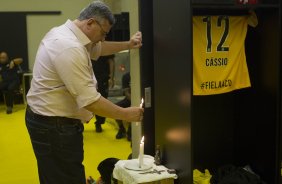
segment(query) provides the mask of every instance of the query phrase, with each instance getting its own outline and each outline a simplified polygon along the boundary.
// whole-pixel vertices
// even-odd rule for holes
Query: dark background
[[[4,51],[8,53],[9,59],[11,60],[14,58],[19,57],[23,58],[23,62],[21,65],[23,70],[28,70],[28,51],[27,36],[26,15],[27,14],[21,13],[0,13],[0,20],[1,24],[0,33],[0,51]]]
[[[247,164],[269,184],[280,184],[281,143],[281,37],[281,2],[277,0],[261,1],[256,5],[237,5],[236,1],[208,0],[180,0],[176,1],[164,0],[141,0],[140,25],[144,39],[144,45],[141,49],[141,56],[142,90],[148,86],[152,86],[154,103],[148,114],[144,113],[144,133],[148,136],[155,137],[155,145],[151,145],[145,150],[146,154],[154,154],[154,146],[160,144],[164,151],[164,164],[170,168],[176,169],[179,177],[176,183],[193,184],[192,169],[208,169],[213,172],[223,165],[232,164],[239,167],[243,167]],[[192,16],[200,13],[209,15],[213,13],[232,15],[239,15],[246,14],[251,8],[258,14],[259,24],[256,28],[249,28],[245,43],[247,61],[252,87],[224,94],[204,96],[193,96],[192,79],[193,58],[192,51]],[[154,128],[150,125],[155,121]]]

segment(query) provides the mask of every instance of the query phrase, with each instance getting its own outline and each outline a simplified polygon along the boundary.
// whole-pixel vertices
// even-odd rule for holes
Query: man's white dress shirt
[[[41,42],[37,53],[33,70],[33,77],[30,89],[27,95],[27,102],[33,112],[41,115],[50,116],[59,116],[80,119],[84,121],[90,120],[93,116],[92,112],[87,111],[84,107],[98,100],[101,96],[96,89],[97,82],[93,72],[92,66],[90,58],[97,59],[101,53],[101,43],[93,44],[89,39],[72,21],[68,20],[65,24],[55,28],[48,32]]]

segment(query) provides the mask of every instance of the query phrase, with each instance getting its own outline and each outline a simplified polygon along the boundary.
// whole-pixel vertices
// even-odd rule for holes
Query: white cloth
[[[152,168],[147,170],[140,171],[132,170],[127,169],[125,166],[129,162],[138,162],[138,159],[126,160],[121,160],[116,163],[113,172],[113,177],[118,180],[123,182],[123,184],[135,184],[148,182],[157,181],[165,179],[172,178],[176,179],[178,175],[174,174],[170,174],[166,171],[169,170],[164,166],[156,166],[153,162],[153,157],[144,157],[144,164],[152,164]],[[163,171],[159,174],[157,173],[153,173],[141,174],[139,173],[149,172],[147,171],[152,171],[155,169],[158,171]]]
[[[68,20],[65,24],[55,28],[48,32],[41,42],[36,57],[35,64],[33,70],[33,78],[31,82],[31,87],[27,95],[27,101],[33,112],[47,116],[59,116],[80,119],[86,121],[90,120],[93,116],[92,112],[87,111],[84,107],[94,102],[99,99],[101,95],[96,90],[97,81],[94,75],[90,58],[97,59],[101,53],[101,43],[93,44],[90,40],[72,21]]]

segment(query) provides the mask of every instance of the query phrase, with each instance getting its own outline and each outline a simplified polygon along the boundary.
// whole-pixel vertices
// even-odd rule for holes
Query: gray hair
[[[113,14],[112,13],[110,9],[107,5],[100,1],[94,1],[85,8],[81,11],[79,16],[77,19],[81,21],[82,20],[84,20],[92,18],[96,18],[102,20],[100,19],[105,19],[109,21],[110,25],[112,25],[115,23],[115,19]]]

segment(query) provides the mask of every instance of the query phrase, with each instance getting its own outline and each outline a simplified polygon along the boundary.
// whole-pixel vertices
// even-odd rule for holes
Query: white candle
[[[140,143],[139,156],[139,168],[142,168],[143,164],[144,150],[144,136],[143,136]]]

